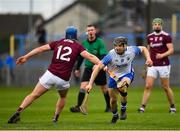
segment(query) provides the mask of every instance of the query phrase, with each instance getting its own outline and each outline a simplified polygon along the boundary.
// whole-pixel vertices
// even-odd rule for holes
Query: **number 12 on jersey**
[[[59,59],[65,61],[70,61],[70,57],[69,57],[72,52],[72,49],[70,47],[66,46],[64,48],[62,45],[58,47],[57,56],[56,54],[56,59]],[[62,50],[66,52],[62,53]]]

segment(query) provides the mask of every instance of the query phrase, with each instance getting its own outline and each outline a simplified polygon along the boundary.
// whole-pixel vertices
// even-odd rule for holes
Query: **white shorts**
[[[170,72],[171,66],[169,65],[167,66],[156,66],[148,67],[147,70],[147,76],[150,76],[156,78],[157,78],[159,74],[160,78],[169,78],[170,74]]]
[[[64,90],[69,88],[70,86],[70,85],[69,81],[66,81],[56,76],[49,71],[47,70],[39,80],[40,84],[42,85],[47,89],[49,89],[53,86],[55,86],[57,90]]]

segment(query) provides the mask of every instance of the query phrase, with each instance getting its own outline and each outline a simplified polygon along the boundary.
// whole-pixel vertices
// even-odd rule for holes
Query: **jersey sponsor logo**
[[[127,62],[126,64],[119,65],[115,65],[119,68],[120,68],[128,66]]]
[[[118,62],[118,59],[115,59],[115,62]]]
[[[153,47],[151,48],[155,47],[159,47],[163,45],[162,43],[154,43],[154,45],[152,41],[150,44],[150,47]]]

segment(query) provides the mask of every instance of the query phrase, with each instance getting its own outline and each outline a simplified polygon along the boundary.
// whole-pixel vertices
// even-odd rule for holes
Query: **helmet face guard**
[[[72,39],[77,40],[77,29],[75,27],[71,26],[67,28],[66,31],[65,38],[68,39]]]
[[[115,46],[117,46],[124,45],[122,46],[127,45],[127,41],[128,41],[126,37],[118,37],[114,39],[113,44]]]

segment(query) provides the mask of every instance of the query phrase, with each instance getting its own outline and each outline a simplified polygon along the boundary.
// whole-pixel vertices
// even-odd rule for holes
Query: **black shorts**
[[[95,84],[97,85],[101,85],[102,86],[107,84],[106,73],[105,71],[101,70],[98,74],[95,80]],[[88,68],[85,68],[81,79],[81,82],[88,81],[89,81],[92,73],[92,69]]]

